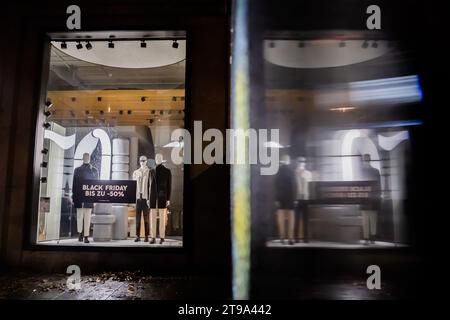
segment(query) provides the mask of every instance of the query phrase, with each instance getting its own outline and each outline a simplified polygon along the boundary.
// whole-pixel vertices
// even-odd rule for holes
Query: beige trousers
[[[276,213],[278,226],[279,236],[281,240],[286,239],[286,219],[288,223],[287,229],[287,233],[288,239],[292,240],[294,239],[295,223],[295,219],[294,210],[284,209],[278,209]]]
[[[362,210],[361,213],[362,213],[363,223],[363,235],[364,239],[369,239],[369,234],[372,236],[376,235],[377,229],[377,211],[371,210]]]
[[[91,219],[92,208],[77,208],[77,229],[78,233],[82,233],[84,229],[84,236],[89,236],[90,227]]]
[[[159,219],[159,237],[163,239],[165,238],[165,233],[167,218],[167,208],[162,209],[156,208],[152,208],[150,211],[150,237],[152,238],[156,238],[156,226],[157,216]]]

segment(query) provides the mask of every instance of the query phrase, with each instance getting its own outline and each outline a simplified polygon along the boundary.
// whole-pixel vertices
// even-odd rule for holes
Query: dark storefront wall
[[[1,113],[0,128],[4,133],[0,141],[2,156],[0,163],[1,266],[61,272],[70,264],[79,264],[82,270],[93,270],[103,268],[146,269],[157,272],[209,272],[221,274],[228,278],[230,273],[229,184],[228,166],[186,166],[184,227],[185,231],[185,248],[172,250],[140,250],[118,249],[106,251],[99,249],[69,251],[65,247],[43,250],[29,245],[27,238],[29,232],[31,215],[35,213],[31,205],[31,197],[33,177],[34,138],[38,106],[41,95],[41,75],[45,34],[49,32],[65,32],[66,16],[65,12],[69,2],[42,2],[38,5],[10,5],[6,19],[2,19],[2,37],[1,76]],[[192,132],[193,120],[203,120],[203,129],[216,128],[223,130],[228,127],[228,19],[225,1],[113,1],[83,1],[76,3],[82,8],[82,31],[121,30],[187,30],[186,127]]]

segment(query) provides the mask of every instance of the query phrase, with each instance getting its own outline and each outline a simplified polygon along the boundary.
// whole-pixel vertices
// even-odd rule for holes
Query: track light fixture
[[[146,101],[146,97],[141,97],[141,101],[144,102]]]
[[[40,179],[41,183],[47,183],[47,178],[45,177],[43,177]]]
[[[51,116],[52,114],[52,112],[51,112],[47,110],[47,111],[44,112],[44,114],[47,118]]]
[[[43,125],[45,128],[46,129],[50,128],[51,124],[47,122],[46,121]]]
[[[362,43],[362,48],[368,48],[369,44],[367,40],[364,40],[363,45]]]
[[[83,46],[80,41],[77,41],[76,48],[79,50],[83,48]]]
[[[104,111],[102,110],[100,110],[100,115],[103,115],[104,113]]]
[[[63,43],[62,41],[60,45],[61,49],[67,49],[67,44],[64,40]]]
[[[49,151],[47,148],[43,148],[41,151],[42,154],[48,154],[48,150]]]
[[[146,44],[145,40],[141,40],[140,47],[142,48],[146,48],[147,46],[147,42]]]
[[[97,101],[100,102],[102,101],[102,97],[97,97]]]
[[[90,42],[88,40],[85,46],[87,50],[91,50],[92,48],[92,46]]]
[[[53,103],[49,100],[48,99],[45,103],[45,105],[48,109],[52,107],[53,105]]]
[[[177,41],[178,40],[173,40],[172,47],[176,49],[180,46],[179,45]]]
[[[123,110],[120,110],[119,113],[121,115],[123,115]]]
[[[112,40],[109,40],[108,44],[108,48],[114,48],[114,44]]]
[[[43,168],[47,168],[48,163],[46,162],[42,162],[40,166]]]
[[[373,49],[374,48],[377,48],[378,46],[378,44],[375,40],[372,44]]]
[[[130,110],[127,111],[128,115],[131,115],[132,111]]]
[[[173,103],[174,102],[178,99],[174,96],[172,98]]]

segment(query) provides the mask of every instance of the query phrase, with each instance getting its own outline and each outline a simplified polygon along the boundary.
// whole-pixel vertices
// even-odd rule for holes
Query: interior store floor
[[[348,243],[332,242],[312,240],[306,243],[304,242],[296,242],[290,245],[287,240],[282,243],[280,239],[276,239],[265,242],[267,247],[286,248],[321,248],[344,249],[357,249],[380,248],[392,248],[407,247],[407,245],[394,243],[392,242],[376,241],[373,243],[365,243],[362,239],[357,243]]]
[[[142,237],[140,242],[134,242],[134,238],[129,238],[125,240],[113,240],[106,242],[94,242],[91,236],[89,239],[90,243],[79,242],[77,238],[56,240],[47,241],[43,241],[38,243],[40,245],[51,245],[56,246],[60,245],[65,246],[86,246],[109,247],[182,247],[182,236],[178,237],[174,237],[166,238],[162,245],[159,242],[159,238],[157,238],[155,244],[149,244],[149,242],[144,242]]]

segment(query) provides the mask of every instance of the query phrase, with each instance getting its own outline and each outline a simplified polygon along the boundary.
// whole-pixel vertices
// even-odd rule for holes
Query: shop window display
[[[259,125],[268,124],[269,128],[280,128],[280,143],[276,146],[280,152],[280,169],[274,177],[266,179],[267,195],[271,206],[265,216],[266,226],[266,246],[281,248],[291,247],[378,248],[405,246],[411,242],[408,233],[408,198],[410,185],[406,182],[412,174],[411,165],[413,148],[422,124],[419,112],[422,96],[419,79],[410,59],[398,42],[380,39],[367,39],[363,33],[349,36],[344,33],[339,39],[334,38],[332,33],[323,32],[315,37],[295,31],[267,32],[263,45],[264,58],[265,106],[264,116],[256,117]]]
[[[172,148],[183,148],[171,142],[171,133],[178,128],[184,128],[186,45],[184,32],[164,32],[160,31],[132,35],[119,32],[114,32],[114,41],[108,39],[107,35],[92,34],[88,42],[52,35],[49,45],[48,78],[44,79],[46,88],[45,105],[38,119],[36,163],[40,163],[39,198],[36,202],[38,213],[34,241],[38,245],[98,246],[183,247],[183,164],[176,164],[171,161]]]

